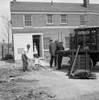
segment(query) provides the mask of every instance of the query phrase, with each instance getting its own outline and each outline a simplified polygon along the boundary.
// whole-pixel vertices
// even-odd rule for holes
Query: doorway
[[[33,44],[36,43],[36,44],[37,49],[38,53],[39,58],[41,56],[40,51],[40,35],[34,35],[32,36],[33,40],[32,38],[33,42]],[[33,51],[34,49],[34,44],[33,46]]]

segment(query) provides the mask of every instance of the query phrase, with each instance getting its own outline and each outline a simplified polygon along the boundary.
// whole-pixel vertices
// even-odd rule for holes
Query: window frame
[[[24,17],[24,27],[32,27],[32,15],[30,14],[24,14],[23,19]],[[25,20],[25,16],[28,15],[30,15],[31,20]],[[26,26],[26,21],[30,21],[31,23],[31,25],[30,26]]]
[[[80,25],[85,26],[83,25],[87,25],[87,21],[88,19],[87,15],[83,14],[81,14],[80,17]],[[81,17],[82,17],[82,18],[81,19]],[[84,24],[81,24],[82,23]]]
[[[67,14],[62,14],[60,16],[60,23],[63,24],[67,24]],[[65,15],[65,18],[62,18],[62,16],[64,16]],[[65,20],[65,22],[61,21],[64,20]]]
[[[85,15],[80,15],[80,25],[85,25],[84,16]]]
[[[47,14],[46,17],[46,23],[52,25],[53,23],[53,14]],[[51,23],[49,23],[48,19],[49,21],[48,15],[52,15],[51,16],[50,20],[51,18]]]

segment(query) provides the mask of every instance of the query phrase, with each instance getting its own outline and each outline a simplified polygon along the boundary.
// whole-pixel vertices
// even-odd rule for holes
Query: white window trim
[[[49,52],[49,49],[44,49],[45,52]]]
[[[66,25],[67,23],[67,15],[65,14],[61,14],[60,17],[60,24]],[[66,15],[66,23],[62,23],[61,21],[62,17],[61,15]]]
[[[53,25],[53,14],[47,14],[46,17],[46,24],[49,25]],[[48,15],[52,15],[52,23],[48,23]]]
[[[11,14],[53,14],[53,12],[26,12],[28,11],[24,12],[20,12],[12,11]],[[85,12],[67,12],[61,11],[63,12],[54,12],[54,14],[59,14],[57,15],[62,14],[78,14],[76,15],[81,14],[85,14]],[[97,14],[98,16],[99,13],[93,12],[89,12],[91,11],[87,12],[87,14]]]
[[[32,14],[31,17],[31,26],[25,26],[25,15],[29,15],[28,14],[24,14],[23,17],[23,27],[27,28],[31,28],[32,26]]]

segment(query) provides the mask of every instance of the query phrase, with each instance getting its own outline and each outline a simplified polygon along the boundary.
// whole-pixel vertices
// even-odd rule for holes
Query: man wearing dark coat
[[[61,69],[62,58],[63,58],[62,54],[57,54],[57,58],[58,58],[57,62],[58,66],[58,69]],[[63,43],[64,42],[59,42],[56,47],[56,53],[60,50],[64,50]]]
[[[49,48],[49,52],[51,56],[50,61],[50,67],[52,67],[53,63],[54,60],[54,66],[56,66],[56,57],[55,53],[56,49],[56,43],[53,42],[53,40],[50,40]]]

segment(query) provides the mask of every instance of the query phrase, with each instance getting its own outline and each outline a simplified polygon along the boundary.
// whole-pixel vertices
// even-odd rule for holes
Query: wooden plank
[[[80,45],[79,45],[76,53],[74,61],[70,72],[70,75],[72,75],[72,72],[74,68],[76,61],[78,54],[80,47]]]

